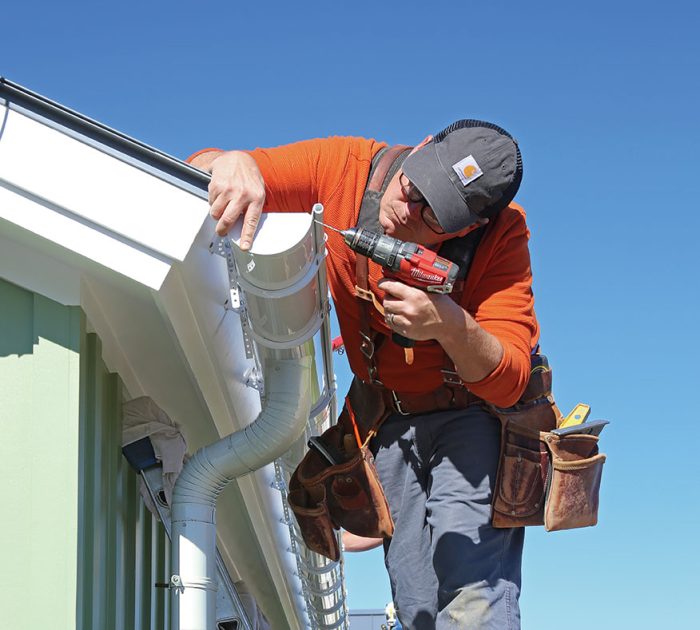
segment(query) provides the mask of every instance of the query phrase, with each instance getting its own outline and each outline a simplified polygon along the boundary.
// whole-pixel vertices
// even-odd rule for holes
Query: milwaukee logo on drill
[[[416,268],[412,268],[410,273],[412,277],[423,282],[427,282],[442,283],[443,277],[439,275],[435,274],[431,274]]]

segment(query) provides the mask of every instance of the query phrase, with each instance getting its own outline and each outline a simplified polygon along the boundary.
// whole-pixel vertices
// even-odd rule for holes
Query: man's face
[[[488,220],[482,220],[457,232],[447,233],[443,231],[432,210],[418,190],[403,173],[400,169],[391,180],[380,202],[379,222],[386,234],[404,241],[416,242],[428,247],[432,247],[452,238],[464,235]],[[420,149],[421,144],[414,151]]]

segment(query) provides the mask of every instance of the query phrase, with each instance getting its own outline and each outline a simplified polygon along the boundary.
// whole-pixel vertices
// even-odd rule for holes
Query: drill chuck
[[[342,232],[345,243],[353,250],[380,265],[393,271],[399,271],[401,258],[414,253],[417,249],[417,245],[413,243],[406,243],[397,239],[361,228],[350,228]]]

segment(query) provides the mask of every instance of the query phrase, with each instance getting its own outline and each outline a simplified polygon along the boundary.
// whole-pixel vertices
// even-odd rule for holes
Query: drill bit
[[[321,225],[337,232],[341,234],[341,235],[344,234],[344,231],[333,227],[320,221],[314,219],[314,223],[315,222]]]

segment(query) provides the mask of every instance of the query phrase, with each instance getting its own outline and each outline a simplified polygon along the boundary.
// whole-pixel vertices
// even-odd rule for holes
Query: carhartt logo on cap
[[[463,185],[466,186],[473,181],[483,175],[483,172],[471,154],[458,162],[452,165],[453,170],[457,173]]]

